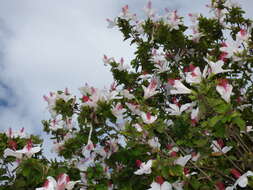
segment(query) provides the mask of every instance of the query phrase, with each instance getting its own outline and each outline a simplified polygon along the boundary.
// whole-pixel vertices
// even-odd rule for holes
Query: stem
[[[192,161],[190,160],[188,161],[197,169],[211,182],[212,182],[212,181],[209,175]],[[166,133],[165,133],[172,142],[178,146],[180,152],[181,152],[184,157],[186,153],[183,151],[181,147],[177,145],[173,138],[171,136]]]
[[[240,167],[236,165],[226,154],[222,152],[221,148],[216,145],[213,143],[212,143],[225,157],[233,166],[241,172],[243,172],[243,170],[239,168]]]

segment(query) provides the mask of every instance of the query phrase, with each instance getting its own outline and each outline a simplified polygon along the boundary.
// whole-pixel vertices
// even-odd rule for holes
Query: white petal
[[[246,176],[241,176],[237,181],[236,183],[241,187],[243,188],[247,186],[248,182],[248,180]]]
[[[172,190],[172,186],[169,182],[165,181],[161,186],[161,190]]]
[[[180,165],[184,167],[191,158],[191,155],[187,155],[183,157],[179,157],[176,161],[175,159],[175,164],[176,164]]]

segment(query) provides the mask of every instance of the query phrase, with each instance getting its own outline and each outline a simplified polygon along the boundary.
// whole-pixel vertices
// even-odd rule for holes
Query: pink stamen
[[[162,185],[164,182],[164,181],[163,177],[159,176],[157,176],[155,180],[158,184]]]
[[[148,120],[152,119],[151,118],[151,113],[149,112],[148,111],[146,115]]]
[[[168,84],[170,84],[172,86],[176,85],[175,84],[175,79],[168,79]]]
[[[43,187],[48,187],[49,185],[49,180],[46,180],[44,183]]]
[[[140,160],[136,160],[135,163],[137,167],[140,167],[142,163],[142,161]]]
[[[231,169],[230,172],[230,173],[234,175],[234,177],[238,179],[239,178],[241,177],[241,173],[235,169]]]

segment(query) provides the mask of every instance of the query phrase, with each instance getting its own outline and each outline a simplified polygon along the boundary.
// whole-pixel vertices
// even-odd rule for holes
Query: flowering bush
[[[186,190],[209,189],[228,190],[245,188],[249,189],[253,188],[253,151],[252,147],[253,137],[253,112],[252,101],[253,95],[252,78],[253,58],[252,54],[253,42],[253,34],[250,20],[243,17],[244,12],[237,3],[227,0],[213,0],[208,7],[212,16],[208,18],[200,14],[190,13],[191,26],[186,26],[177,11],[166,11],[164,15],[158,15],[154,10],[150,1],[144,8],[147,17],[144,21],[129,11],[129,6],[124,6],[119,16],[113,20],[107,19],[110,28],[117,27],[122,33],[125,39],[136,45],[135,58],[127,65],[122,57],[119,61],[112,57],[104,56],[103,63],[110,68],[115,81],[109,89],[98,89],[87,84],[79,89],[81,94],[79,98],[71,94],[68,90],[55,92],[43,97],[47,101],[51,119],[43,121],[44,131],[51,135],[54,142],[52,150],[60,156],[63,161],[46,160],[39,145],[41,141],[38,137],[25,135],[23,129],[18,132],[9,131],[1,135],[0,149],[1,153],[1,189],[36,189],[40,190],[87,189],[110,190],[114,189],[127,190]]]

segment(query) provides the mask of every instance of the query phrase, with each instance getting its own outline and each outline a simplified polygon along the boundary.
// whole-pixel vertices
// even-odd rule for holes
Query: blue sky
[[[74,93],[79,95],[78,88],[87,82],[92,85],[102,88],[111,84],[112,79],[108,68],[104,67],[102,60],[103,53],[118,59],[123,56],[128,62],[133,55],[134,47],[129,47],[128,41],[123,43],[121,34],[116,30],[107,29],[106,18],[112,18],[118,15],[123,5],[129,4],[131,10],[135,12],[140,12],[146,3],[146,0],[95,0],[91,1],[83,0],[77,0],[73,1],[65,0],[14,0],[10,1],[4,0],[0,0],[0,111],[1,131],[10,127],[15,128],[25,127],[30,133],[42,134],[42,130],[41,120],[50,118],[46,108],[46,104],[43,100],[42,96],[52,91],[61,90],[67,87]],[[180,15],[184,16],[191,12],[204,12],[208,0],[154,0],[153,3],[156,10],[161,11],[166,7],[170,9],[178,9]],[[253,18],[250,11],[253,7],[252,0],[238,0]]]

